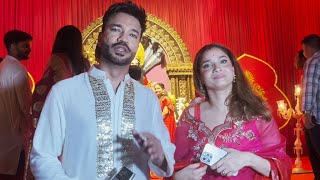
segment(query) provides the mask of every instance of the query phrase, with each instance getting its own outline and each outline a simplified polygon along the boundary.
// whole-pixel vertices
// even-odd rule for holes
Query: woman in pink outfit
[[[220,180],[224,179],[237,180],[254,180],[267,178],[289,180],[291,173],[291,162],[286,153],[285,147],[285,139],[279,132],[278,127],[269,110],[265,102],[253,92],[244,75],[238,62],[230,50],[223,46],[218,44],[210,44],[202,48],[197,54],[194,63],[194,81],[197,92],[203,97],[197,98],[186,108],[179,121],[176,129],[175,140],[176,150],[175,154],[176,168],[173,178],[177,180],[201,179],[206,180],[210,180],[215,179]],[[204,147],[208,143],[222,149],[228,153],[217,162],[211,166],[204,165],[200,163],[200,157]]]

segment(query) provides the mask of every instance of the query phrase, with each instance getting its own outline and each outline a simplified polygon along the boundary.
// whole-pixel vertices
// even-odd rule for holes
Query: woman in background
[[[51,89],[53,85],[60,81],[74,76],[87,71],[90,65],[88,60],[84,58],[83,51],[82,41],[82,37],[81,33],[79,29],[72,25],[68,25],[61,28],[57,33],[52,50],[51,56],[44,73],[40,81],[36,84],[34,92],[32,98],[32,118],[36,126],[38,120],[47,96]],[[27,169],[26,179],[33,179],[29,166],[30,165],[26,165]],[[31,147],[30,145],[29,152],[30,154]]]
[[[165,124],[168,129],[170,136],[171,142],[173,142],[175,133],[176,125],[174,114],[174,107],[169,97],[166,95],[165,90],[164,84],[160,83],[155,83],[154,88],[154,90],[158,97],[159,98],[160,106],[162,110],[162,114],[163,120]]]
[[[89,62],[85,59],[83,55],[82,36],[80,30],[74,26],[68,25],[63,27],[58,31],[53,47],[51,56],[49,62],[43,75],[40,81],[36,85],[35,90],[33,95],[32,116],[34,120],[39,118],[43,105],[48,94],[52,86],[56,83],[62,80],[84,72],[89,69]]]

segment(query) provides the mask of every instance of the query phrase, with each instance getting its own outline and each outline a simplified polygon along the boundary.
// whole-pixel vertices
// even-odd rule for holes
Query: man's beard
[[[29,53],[27,56],[24,52],[23,54],[18,54],[18,59],[21,60],[28,60],[29,58]]]
[[[134,58],[135,57],[135,53],[132,53],[132,52],[128,46],[124,43],[123,42],[119,42],[119,43],[112,44],[112,48],[113,47],[120,44],[124,46],[126,46],[130,53],[130,56],[128,58],[122,59],[115,57],[110,53],[111,49],[109,45],[105,43],[104,44],[101,50],[102,59],[101,60],[106,62],[107,63],[111,63],[115,65],[122,66],[124,66],[129,65]]]
[[[17,59],[20,60],[28,60],[29,58],[29,54],[31,53],[27,53],[23,51],[20,51],[18,48],[17,51]]]

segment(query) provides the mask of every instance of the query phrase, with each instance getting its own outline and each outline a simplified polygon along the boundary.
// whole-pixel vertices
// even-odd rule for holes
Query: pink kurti
[[[200,112],[200,103],[204,100],[197,98],[189,107],[195,106],[195,117],[189,113],[189,108],[186,109],[181,117],[176,129],[175,143],[176,147],[175,155],[176,165],[178,166],[182,164],[200,162],[200,157],[204,147],[208,143],[214,144],[216,146],[222,148],[233,148],[240,151],[245,151],[253,153],[268,160],[271,165],[271,179],[281,179],[285,180],[290,179],[291,171],[291,162],[285,151],[285,139],[279,132],[277,124],[273,119],[268,122],[259,117],[244,122],[241,118],[232,118],[231,116],[227,115],[224,123],[211,130],[201,121]],[[225,179],[238,180],[263,179],[264,177],[249,167],[245,167],[239,171],[237,176],[222,176],[218,173],[208,168],[206,175],[201,179],[206,180],[210,180],[214,179],[219,180]]]

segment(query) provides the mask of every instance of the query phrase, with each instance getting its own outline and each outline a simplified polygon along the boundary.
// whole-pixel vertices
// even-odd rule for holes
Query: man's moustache
[[[128,46],[127,44],[122,41],[117,43],[112,44],[111,48],[112,46],[112,48],[118,45],[121,45],[126,47],[129,51],[130,53],[131,51],[131,50]]]

